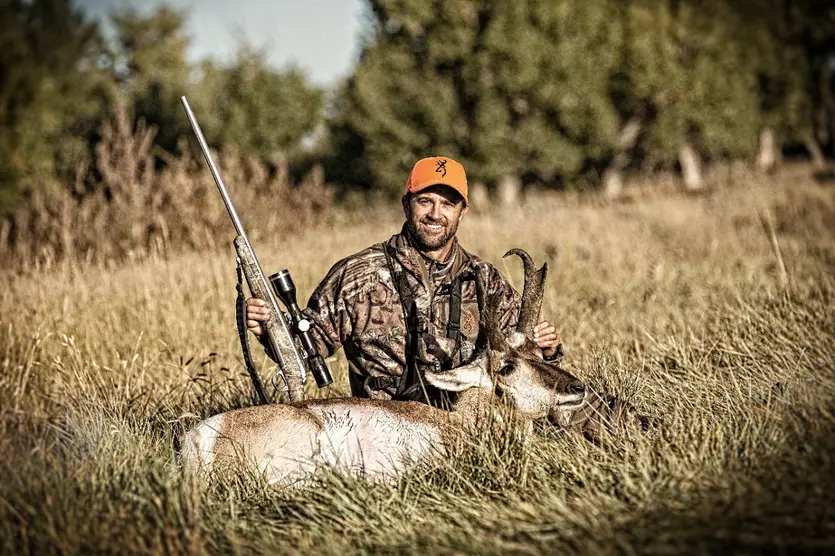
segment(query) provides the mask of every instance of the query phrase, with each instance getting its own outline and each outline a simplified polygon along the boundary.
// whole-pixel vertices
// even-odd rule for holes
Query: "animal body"
[[[506,338],[495,317],[498,298],[487,297],[484,285],[477,279],[482,337],[479,355],[469,363],[445,372],[426,372],[423,377],[425,384],[457,395],[451,412],[424,403],[352,398],[310,400],[287,404],[263,405],[223,413],[204,420],[186,434],[181,442],[181,458],[184,464],[207,470],[224,468],[241,459],[251,461],[273,483],[291,483],[308,477],[320,464],[332,465],[350,472],[373,477],[394,477],[408,466],[446,448],[457,434],[466,433],[500,403],[508,404],[514,417],[527,427],[536,419],[547,417],[565,426],[570,423],[572,415],[586,403],[587,391],[582,381],[562,369],[558,361],[544,361],[541,351],[531,338],[541,304],[547,267],[536,270],[530,257],[522,250],[510,250],[524,260],[525,280],[517,328],[510,338]]]

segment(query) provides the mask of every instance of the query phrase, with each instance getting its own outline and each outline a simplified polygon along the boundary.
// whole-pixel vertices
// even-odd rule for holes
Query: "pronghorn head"
[[[533,340],[533,330],[538,320],[544,292],[547,264],[537,270],[530,256],[520,249],[511,249],[504,256],[515,254],[522,259],[526,271],[518,322],[514,331],[507,338],[500,325],[498,308],[499,296],[490,294],[482,276],[478,275],[476,280],[480,317],[480,354],[470,363],[447,372],[425,374],[427,381],[438,389],[460,392],[472,388],[489,389],[506,401],[522,416],[533,419],[549,416],[559,422],[584,403],[586,392],[585,385],[578,379],[562,369],[559,361],[548,362],[543,359],[541,350]]]

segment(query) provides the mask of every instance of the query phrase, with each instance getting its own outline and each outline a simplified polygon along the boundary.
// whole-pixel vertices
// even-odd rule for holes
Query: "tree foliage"
[[[322,121],[323,91],[309,84],[304,73],[295,68],[279,70],[270,67],[258,53],[244,47],[232,64],[224,66],[208,61],[196,66],[188,60],[183,14],[165,7],[148,16],[130,11],[111,15],[115,37],[109,42],[104,39],[97,25],[86,21],[80,12],[73,10],[69,0],[0,0],[0,213],[12,210],[28,190],[60,187],[75,183],[75,174],[93,159],[101,125],[111,117],[117,94],[134,117],[155,129],[155,152],[176,153],[191,131],[178,97],[188,95],[199,115],[212,146],[235,145],[248,155],[271,160],[298,147],[300,141]]]
[[[617,42],[612,42],[608,0],[541,2],[530,0],[511,3],[462,1],[429,3],[382,0],[370,2],[375,18],[375,34],[362,53],[357,69],[343,90],[335,125],[337,133],[352,133],[359,137],[370,178],[396,191],[416,158],[440,152],[461,159],[474,179],[487,180],[506,174],[527,175],[545,181],[576,176],[614,140],[618,125],[617,114],[606,100],[607,77],[617,60]]]
[[[225,67],[206,61],[201,66],[202,77],[194,88],[196,106],[201,108],[201,124],[207,136],[216,145],[235,145],[248,154],[268,161],[294,150],[305,135],[311,133],[322,120],[324,92],[309,84],[304,73],[299,69],[291,68],[278,72],[270,68],[260,54],[248,48],[239,50],[237,58],[231,66]]]
[[[96,25],[84,21],[79,13],[72,10],[66,0],[1,0],[0,11],[0,211],[6,211],[16,202],[25,188],[37,183],[42,187],[67,180],[75,167],[87,157],[90,137],[98,124],[109,86],[107,75],[95,64],[102,51],[102,40]]]
[[[186,94],[197,112],[208,141],[215,146],[235,145],[249,155],[267,159],[295,148],[304,135],[312,130],[321,120],[323,92],[308,83],[304,73],[294,68],[279,70],[270,67],[259,53],[249,48],[241,48],[233,64],[223,65],[207,60],[196,66],[190,65],[187,59],[188,40],[183,29],[184,17],[181,13],[163,8],[148,17],[132,13],[117,15],[113,18],[117,31],[117,41],[112,64],[133,104],[134,113],[158,129],[157,146],[174,153],[181,138],[190,136],[192,132],[183,113],[179,97]]]
[[[369,23],[355,72],[332,92],[323,151],[305,155],[305,163],[320,155],[326,158],[329,180],[397,193],[416,158],[444,153],[464,163],[472,180],[492,184],[508,176],[552,186],[597,185],[608,172],[677,167],[684,146],[696,160],[751,160],[761,131],[769,128],[788,149],[805,148],[819,160],[835,154],[835,9],[827,0],[516,0],[367,0]],[[299,68],[272,69],[259,52],[243,47],[232,64],[189,61],[183,13],[164,8],[150,15],[128,12],[112,15],[115,37],[110,43],[65,0],[0,0],[0,211],[8,209],[28,188],[70,183],[75,172],[93,157],[102,121],[108,118],[115,94],[121,95],[132,114],[154,128],[156,151],[177,152],[191,133],[178,98],[187,93],[212,146],[234,145],[247,154],[271,161],[293,154],[324,120],[324,91],[310,84]]]
[[[820,0],[791,3],[784,0],[698,0],[690,3],[677,0],[524,0],[512,3],[487,0],[424,1],[414,0],[368,0],[372,25],[355,72],[338,92],[332,124],[332,137],[342,178],[397,191],[416,158],[441,153],[461,159],[474,179],[490,183],[508,174],[547,184],[594,182],[624,147],[621,135],[630,123],[639,122],[639,132],[625,163],[646,168],[674,167],[684,146],[704,159],[750,159],[757,148],[758,131],[765,126],[779,127],[786,143],[835,129],[831,88],[835,66],[833,10]]]
[[[749,48],[751,64],[756,77],[760,109],[767,124],[776,129],[784,142],[790,145],[819,144],[835,156],[835,5],[825,0],[741,0],[733,6],[746,23],[737,29]]]
[[[189,85],[191,68],[187,60],[186,51],[189,42],[183,32],[184,16],[178,11],[162,8],[150,16],[143,16],[135,12],[126,12],[114,15],[112,19],[116,32],[116,43],[112,52],[111,66],[118,79],[134,113],[157,128],[156,144],[167,151],[172,152],[176,149],[178,139],[189,131],[188,124],[183,118],[179,97],[186,93]]]

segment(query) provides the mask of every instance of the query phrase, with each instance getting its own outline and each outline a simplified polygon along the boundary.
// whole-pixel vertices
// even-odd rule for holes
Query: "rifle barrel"
[[[219,172],[213,160],[201,129],[197,121],[185,96],[181,96],[181,100],[188,118],[195,134],[205,159],[206,160],[225,205],[234,225],[237,234],[243,237],[247,244],[251,248],[250,243],[246,235],[239,217],[232,203]]]

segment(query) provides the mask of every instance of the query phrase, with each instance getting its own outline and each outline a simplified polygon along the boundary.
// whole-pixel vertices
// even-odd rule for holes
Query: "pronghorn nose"
[[[585,384],[578,379],[574,379],[568,386],[568,392],[572,394],[585,394]]]

